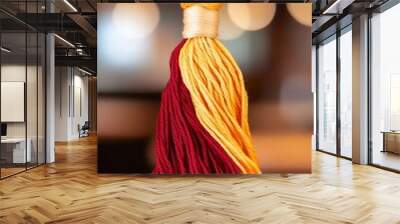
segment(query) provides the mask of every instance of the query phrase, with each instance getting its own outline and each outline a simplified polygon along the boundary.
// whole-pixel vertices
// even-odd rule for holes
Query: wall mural
[[[283,4],[261,3],[242,3],[238,4],[204,3],[163,4],[149,3],[100,3],[98,9],[98,170],[102,173],[124,172],[130,173],[177,174],[256,174],[273,172],[296,173],[311,173],[311,144],[313,103],[311,88],[311,3]]]

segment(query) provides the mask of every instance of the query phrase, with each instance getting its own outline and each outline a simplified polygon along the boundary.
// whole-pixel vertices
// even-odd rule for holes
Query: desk
[[[16,164],[21,163],[31,162],[31,146],[32,142],[30,138],[27,139],[27,148],[25,152],[25,138],[4,138],[6,139],[1,139],[1,144],[2,150],[1,154],[2,158],[6,160],[6,163],[12,163]]]
[[[382,132],[383,134],[383,151],[381,152],[390,152],[398,154],[400,154],[400,132],[388,131],[384,132]]]

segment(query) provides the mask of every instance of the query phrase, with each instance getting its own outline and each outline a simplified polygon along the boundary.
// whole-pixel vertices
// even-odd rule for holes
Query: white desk
[[[13,149],[13,157],[12,162],[15,163],[20,163],[31,162],[31,148],[32,142],[30,138],[27,138],[27,148],[25,152],[25,138],[4,138],[6,139],[1,139],[1,144],[6,146],[7,147],[11,145],[14,145]]]

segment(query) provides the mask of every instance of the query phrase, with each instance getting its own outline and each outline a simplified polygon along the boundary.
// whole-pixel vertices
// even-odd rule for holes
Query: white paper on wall
[[[24,98],[25,93],[24,86],[24,82],[1,82],[1,122],[24,122]]]

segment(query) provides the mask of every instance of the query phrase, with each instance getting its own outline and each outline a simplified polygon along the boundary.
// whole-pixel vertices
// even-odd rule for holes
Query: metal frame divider
[[[36,112],[36,164],[35,168],[36,167],[39,165],[39,32],[36,32],[36,105],[37,103]],[[36,3],[36,12],[39,13],[39,1],[37,0]]]
[[[341,80],[341,70],[340,59],[341,61],[340,52],[340,41],[341,31],[337,29],[336,34],[336,153],[340,158],[341,154],[341,110],[340,106],[341,102],[341,94],[340,90]]]
[[[367,98],[368,98],[367,102],[368,112],[367,110],[368,122],[367,126],[368,128],[368,160],[367,162],[370,166],[372,163],[372,95],[371,97],[372,91],[372,82],[371,84],[372,78],[372,67],[371,63],[372,49],[372,44],[371,40],[372,38],[371,25],[372,13],[370,10],[368,13],[368,22],[367,20],[368,26],[368,34],[367,38],[368,40],[368,49],[367,60],[368,68],[367,72],[368,72],[367,76],[368,88],[367,92],[368,92]]]
[[[28,131],[27,110],[27,92],[28,72],[28,27],[26,22],[25,25],[25,85],[24,92],[25,90],[24,97],[24,111],[25,131],[25,171],[26,171],[28,167],[27,164],[28,159],[27,150],[28,145],[27,138]],[[25,21],[27,21],[27,0],[25,0]]]
[[[315,92],[316,101],[315,99],[316,104],[315,109],[316,113],[315,117],[316,115],[315,123],[316,121],[315,128],[316,131],[315,136],[315,146],[318,151],[319,149],[319,106],[318,108],[319,102],[319,61],[319,44],[316,45],[315,56],[315,67],[316,65],[315,72],[315,82],[316,89],[315,87],[316,94]]]

